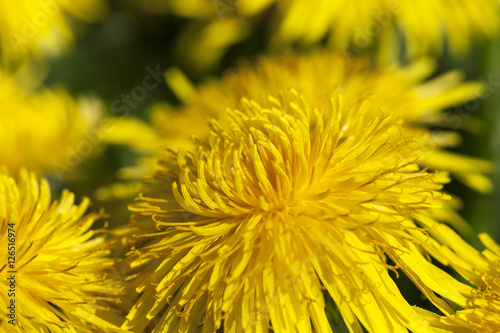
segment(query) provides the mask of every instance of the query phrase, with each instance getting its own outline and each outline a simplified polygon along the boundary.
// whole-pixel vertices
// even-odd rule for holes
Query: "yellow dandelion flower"
[[[228,332],[268,332],[271,326],[274,332],[332,332],[325,313],[324,292],[333,299],[351,332],[362,332],[362,326],[370,332],[434,332],[422,310],[409,306],[388,274],[388,269],[401,269],[444,314],[449,315],[456,313],[448,303],[433,293],[445,294],[450,301],[464,307],[471,289],[431,264],[423,253],[427,235],[423,228],[431,228],[437,223],[425,213],[428,208],[438,209],[448,197],[440,192],[443,182],[448,181],[446,174],[428,172],[417,165],[422,151],[417,138],[408,136],[398,117],[381,113],[380,100],[370,94],[349,95],[347,87],[331,85],[324,87],[322,99],[317,91],[302,94],[293,89],[283,88],[280,94],[267,96],[266,107],[255,100],[243,99],[237,108],[227,110],[227,119],[211,120],[212,130],[207,140],[197,140],[197,145],[163,157],[158,171],[135,206],[129,232],[137,239],[127,261],[133,278],[130,285],[140,296],[128,316],[123,328],[141,332],[213,332],[222,327]],[[429,247],[430,255],[439,255]],[[396,264],[390,267],[387,257]]]
[[[433,326],[437,326],[445,324],[455,328],[466,328],[473,332],[500,332],[500,247],[489,235],[483,233],[478,236],[486,247],[484,251],[480,252],[467,243],[449,227],[443,225],[439,225],[430,232],[440,242],[429,246],[440,247],[439,251],[443,256],[441,262],[452,267],[466,280],[477,288],[469,294],[463,294],[468,298],[464,307],[454,315],[448,318],[434,318]]]
[[[334,1],[320,1],[312,7],[304,0],[285,1],[278,1],[283,8],[283,20],[280,27],[280,36],[286,41],[301,40],[308,43],[317,42],[326,35],[330,33],[330,44],[336,47],[350,45],[359,48],[364,48],[377,39],[383,42],[384,38],[395,39],[398,32],[402,34],[407,47],[407,54],[412,57],[431,52],[441,51],[446,40],[453,51],[462,53],[468,50],[470,43],[475,36],[483,36],[492,37],[497,33],[500,26],[500,7],[497,0],[489,0],[478,2],[466,0],[423,0],[419,1],[403,0],[392,1],[384,0],[367,1],[362,7],[356,2]],[[313,13],[323,13],[319,17]]]
[[[68,19],[68,14],[83,20],[90,21],[97,19],[102,15],[105,9],[105,3],[100,0],[69,1],[65,0],[21,0],[16,2],[0,0],[0,58],[7,64],[16,64],[22,61],[40,57],[47,54],[58,54],[74,37]]]
[[[187,144],[193,135],[202,138],[209,134],[210,128],[205,125],[210,117],[225,119],[224,108],[237,109],[242,98],[253,100],[263,107],[272,107],[274,102],[267,97],[272,96],[290,95],[289,89],[294,88],[316,105],[327,103],[331,92],[336,89],[344,91],[344,99],[350,104],[361,96],[371,99],[378,109],[399,118],[404,123],[406,130],[420,138],[420,143],[427,148],[422,154],[420,161],[423,165],[439,170],[449,171],[458,179],[477,190],[485,192],[491,190],[491,183],[484,173],[492,170],[492,163],[460,155],[444,150],[444,148],[458,145],[461,141],[459,135],[451,129],[457,124],[441,113],[443,109],[481,96],[485,88],[477,82],[462,83],[462,75],[458,72],[449,72],[427,82],[423,82],[434,70],[433,62],[428,59],[419,60],[406,67],[395,69],[387,67],[371,68],[371,62],[365,58],[346,58],[339,54],[324,52],[318,52],[304,56],[289,55],[279,58],[262,58],[256,66],[242,66],[227,74],[219,81],[201,86],[198,92],[193,93],[191,88],[176,72],[168,78],[178,94],[186,98],[186,105],[179,113],[164,105],[158,105],[153,111],[152,122],[160,141],[157,145],[149,145],[157,149],[162,147],[161,143],[174,150]],[[438,133],[429,130],[425,125],[440,126],[443,130]],[[133,144],[134,134],[130,134],[130,139],[125,143],[143,147],[140,143]]]
[[[2,249],[0,256],[2,264],[0,271],[2,289],[0,300],[3,315],[0,324],[1,332],[87,332],[118,331],[118,328],[99,316],[98,313],[105,314],[108,320],[118,320],[117,315],[110,312],[104,301],[118,302],[117,296],[121,289],[120,285],[106,278],[107,272],[115,266],[115,260],[108,258],[110,244],[103,230],[91,230],[92,225],[101,217],[101,213],[84,215],[89,203],[88,199],[84,199],[79,206],[74,204],[74,194],[64,191],[59,201],[51,202],[50,188],[45,178],[38,181],[34,174],[22,169],[17,183],[3,168],[0,174],[0,244]]]
[[[96,151],[100,143],[99,139],[103,134],[91,132],[108,130],[109,127],[97,126],[101,117],[101,106],[99,102],[86,98],[75,100],[64,91],[60,89],[52,90],[45,89],[31,90],[25,89],[16,83],[16,77],[0,70],[0,163],[5,165],[12,173],[16,173],[24,166],[36,172],[51,172],[61,176],[76,167],[86,157]]]
[[[478,37],[493,37],[498,33],[500,26],[500,5],[498,0],[471,1],[467,0],[368,0],[363,2],[334,0],[311,1],[305,0],[241,0],[236,2],[223,0],[208,1],[204,0],[169,0],[171,9],[176,15],[198,19],[207,19],[211,22],[205,28],[198,24],[196,34],[190,34],[191,44],[183,43],[179,45],[181,58],[204,45],[204,50],[212,54],[220,51],[220,44],[224,45],[223,52],[248,34],[248,28],[261,29],[262,21],[257,14],[268,11],[266,26],[273,37],[271,43],[274,47],[298,42],[307,45],[320,43],[326,38],[330,48],[347,52],[361,53],[367,50],[373,45],[377,45],[384,57],[394,58],[402,43],[405,47],[406,56],[412,58],[431,53],[440,53],[446,43],[455,54],[462,54],[467,52],[472,41]],[[239,23],[225,33],[212,34],[208,32],[215,25],[221,25],[224,20]],[[195,64],[203,69],[210,68],[204,59]],[[212,68],[221,57],[210,59]],[[227,36],[239,34],[239,38],[235,36],[227,43]]]

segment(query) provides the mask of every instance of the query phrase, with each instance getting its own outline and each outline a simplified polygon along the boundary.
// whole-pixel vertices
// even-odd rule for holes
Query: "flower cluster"
[[[469,81],[478,56],[472,50],[487,50],[477,40],[497,35],[500,28],[500,0],[368,0],[363,2],[331,0],[210,0],[122,1],[0,0],[0,297],[0,332],[269,333],[330,333],[340,326],[353,333],[447,333],[500,332],[500,248],[493,234],[479,233],[484,251],[473,246],[475,232],[460,214],[463,190],[491,194],[494,183],[492,162],[467,155],[459,146],[469,132],[483,133],[486,113],[461,112],[459,105],[475,109],[499,87],[492,72],[485,87],[482,77]],[[152,73],[151,66],[138,84],[136,66],[148,59],[161,59]],[[450,70],[453,65],[470,64],[468,71]],[[78,94],[90,92],[94,98],[74,98]],[[84,39],[67,48],[75,37]],[[456,180],[467,186],[448,186]]]

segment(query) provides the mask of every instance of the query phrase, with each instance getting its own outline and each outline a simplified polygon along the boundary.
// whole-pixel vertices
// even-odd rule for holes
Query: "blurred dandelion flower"
[[[478,36],[491,37],[497,35],[500,25],[500,6],[497,0],[472,1],[468,0],[422,0],[418,1],[404,0],[367,0],[360,6],[359,2],[335,0],[325,1],[291,0],[246,0],[234,1],[218,0],[214,1],[200,0],[170,0],[171,11],[180,16],[193,18],[194,25],[198,29],[196,34],[191,33],[191,43],[179,43],[181,56],[191,53],[203,44],[213,54],[223,42],[226,50],[231,45],[226,42],[228,33],[232,35],[239,31],[239,37],[232,37],[233,44],[248,35],[248,29],[261,29],[262,22],[257,15],[269,9],[268,17],[271,22],[267,27],[272,37],[271,43],[274,47],[297,42],[307,45],[321,43],[324,39],[328,39],[328,45],[333,49],[356,53],[365,52],[375,43],[385,58],[393,58],[404,44],[407,57],[412,58],[431,53],[441,53],[445,44],[456,54],[465,53],[470,49],[471,42]],[[239,22],[231,32],[217,35],[208,33],[209,26],[222,21]],[[200,24],[203,19],[213,22],[205,26]],[[221,57],[211,59],[213,67]],[[201,58],[196,64],[208,61]],[[210,67],[204,63],[203,68]]]
[[[49,54],[58,54],[73,37],[73,33],[68,17],[70,15],[86,21],[92,21],[102,16],[105,10],[105,3],[100,0],[83,0],[79,1],[55,0],[40,1],[36,0],[22,0],[14,2],[6,0],[0,0],[0,57],[6,65],[10,65]]]
[[[227,110],[227,119],[211,120],[212,130],[207,140],[197,140],[196,145],[161,158],[160,169],[148,183],[146,192],[137,199],[141,202],[130,208],[135,212],[127,231],[137,239],[127,261],[132,273],[130,285],[140,296],[123,327],[139,332],[149,329],[155,332],[214,332],[221,327],[230,332],[268,332],[270,326],[274,332],[332,332],[325,313],[324,291],[333,298],[350,332],[362,332],[362,325],[370,332],[433,332],[424,310],[408,305],[387,270],[400,268],[445,315],[456,313],[448,303],[433,293],[446,294],[448,300],[464,307],[471,288],[457,281],[427,260],[423,245],[428,237],[425,230],[437,224],[425,211],[430,208],[439,209],[449,197],[440,192],[443,183],[448,181],[446,174],[429,172],[419,167],[417,161],[422,152],[417,137],[408,137],[399,117],[383,114],[379,99],[371,93],[348,95],[349,88],[333,84],[302,94],[288,86],[275,95],[267,95],[266,107],[255,100],[243,99],[237,108]],[[364,83],[370,76],[362,76],[358,80]],[[388,257],[396,266],[388,265]]]
[[[37,172],[49,172],[56,173],[61,175],[78,164],[85,157],[97,150],[96,144],[83,135],[96,128],[101,115],[101,103],[92,99],[82,98],[76,101],[64,91],[60,89],[53,90],[43,89],[25,89],[18,84],[15,76],[0,70],[0,163],[5,165],[13,173],[17,173],[23,166]]]
[[[2,332],[93,332],[114,332],[120,329],[107,321],[114,320],[119,323],[118,315],[111,312],[105,301],[118,302],[121,285],[107,278],[107,272],[115,267],[115,261],[107,257],[110,251],[111,244],[107,239],[105,230],[91,230],[92,226],[98,218],[102,217],[102,213],[84,215],[90,201],[85,198],[79,206],[74,204],[74,195],[66,190],[62,195],[60,201],[51,202],[49,185],[45,179],[38,181],[34,174],[22,169],[17,183],[3,168],[0,174],[0,212],[1,234],[0,247],[6,250],[0,252],[2,266],[0,272],[2,283],[1,305],[4,313],[13,298],[16,305],[16,321],[14,326],[7,322],[7,317],[2,318],[0,324]],[[7,290],[10,284],[8,279],[13,275],[11,271],[15,271],[15,296],[7,298]],[[14,267],[10,266],[12,261],[7,255],[8,243],[10,248],[14,247]],[[106,321],[97,313],[106,314]]]
[[[309,43],[315,43],[329,33],[330,44],[335,47],[349,45],[362,49],[378,39],[381,45],[387,46],[386,42],[396,43],[398,33],[402,34],[408,56],[414,57],[433,52],[441,52],[445,42],[449,43],[451,50],[457,53],[463,53],[469,50],[470,44],[474,37],[479,36],[493,37],[497,33],[500,26],[500,6],[497,0],[489,0],[478,2],[466,0],[422,0],[418,1],[404,0],[389,1],[385,0],[374,0],[366,1],[366,5],[360,6],[356,2],[336,1],[319,1],[312,6],[306,0],[278,1],[278,5],[282,8],[283,16],[279,32],[282,39],[286,41],[300,40]],[[324,13],[318,17],[317,13]]]

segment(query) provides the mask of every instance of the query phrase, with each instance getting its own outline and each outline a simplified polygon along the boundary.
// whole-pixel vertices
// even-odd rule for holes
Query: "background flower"
[[[66,190],[59,201],[52,202],[50,191],[47,181],[43,179],[39,182],[34,174],[21,169],[18,183],[3,168],[0,175],[0,230],[1,234],[0,245],[3,250],[0,254],[2,265],[0,272],[2,283],[2,292],[0,298],[4,314],[12,298],[16,302],[16,322],[15,327],[8,323],[6,315],[0,323],[2,330],[6,332],[16,331],[87,332],[116,332],[120,330],[111,323],[119,324],[120,318],[118,314],[113,312],[107,302],[119,302],[119,297],[122,287],[119,282],[109,279],[115,267],[115,260],[108,257],[112,243],[106,240],[108,231],[101,229],[90,229],[103,213],[93,213],[84,215],[90,202],[85,198],[80,205],[74,205],[74,195]],[[9,279],[12,275],[15,270],[15,297],[7,297],[11,285]],[[13,267],[8,266],[8,245],[15,248]]]
[[[100,144],[93,142],[91,131],[97,128],[102,115],[102,107],[99,101],[88,98],[73,99],[64,89],[26,88],[21,83],[23,76],[18,77],[0,70],[0,142],[0,163],[4,164],[11,172],[16,173],[24,166],[41,173],[46,172],[55,174],[61,177],[69,170],[75,169],[82,160],[98,150]]]
[[[337,0],[333,1],[316,1],[312,3],[305,0],[264,0],[260,1],[244,0],[235,1],[219,0],[212,1],[204,0],[182,1],[170,0],[164,9],[164,13],[173,14],[193,19],[191,31],[187,30],[184,38],[179,39],[179,54],[195,65],[194,70],[206,71],[215,65],[230,46],[247,37],[249,27],[254,30],[254,35],[263,29],[263,36],[268,39],[272,50],[283,48],[291,44],[307,45],[322,44],[326,39],[328,47],[350,54],[364,53],[374,47],[380,51],[381,59],[396,59],[402,44],[406,56],[412,58],[431,53],[440,54],[446,45],[456,54],[466,53],[470,48],[471,41],[479,36],[484,37],[492,37],[497,34],[500,22],[500,8],[497,0],[488,0],[478,3],[467,0],[439,1],[426,0],[422,1],[400,0],[372,0],[364,1],[362,6],[355,2]],[[203,45],[203,50],[219,57],[195,57]],[[211,33],[217,26],[220,33]],[[162,11],[155,7],[155,14]],[[189,35],[190,43],[185,42]]]
[[[68,19],[69,14],[83,20],[92,21],[102,16],[105,9],[105,2],[98,0],[84,0],[80,1],[54,0],[43,1],[33,0],[21,0],[14,3],[7,0],[1,0],[0,5],[0,56],[3,64],[11,65],[35,58],[40,58],[49,54],[58,54],[74,37],[71,25]]]

